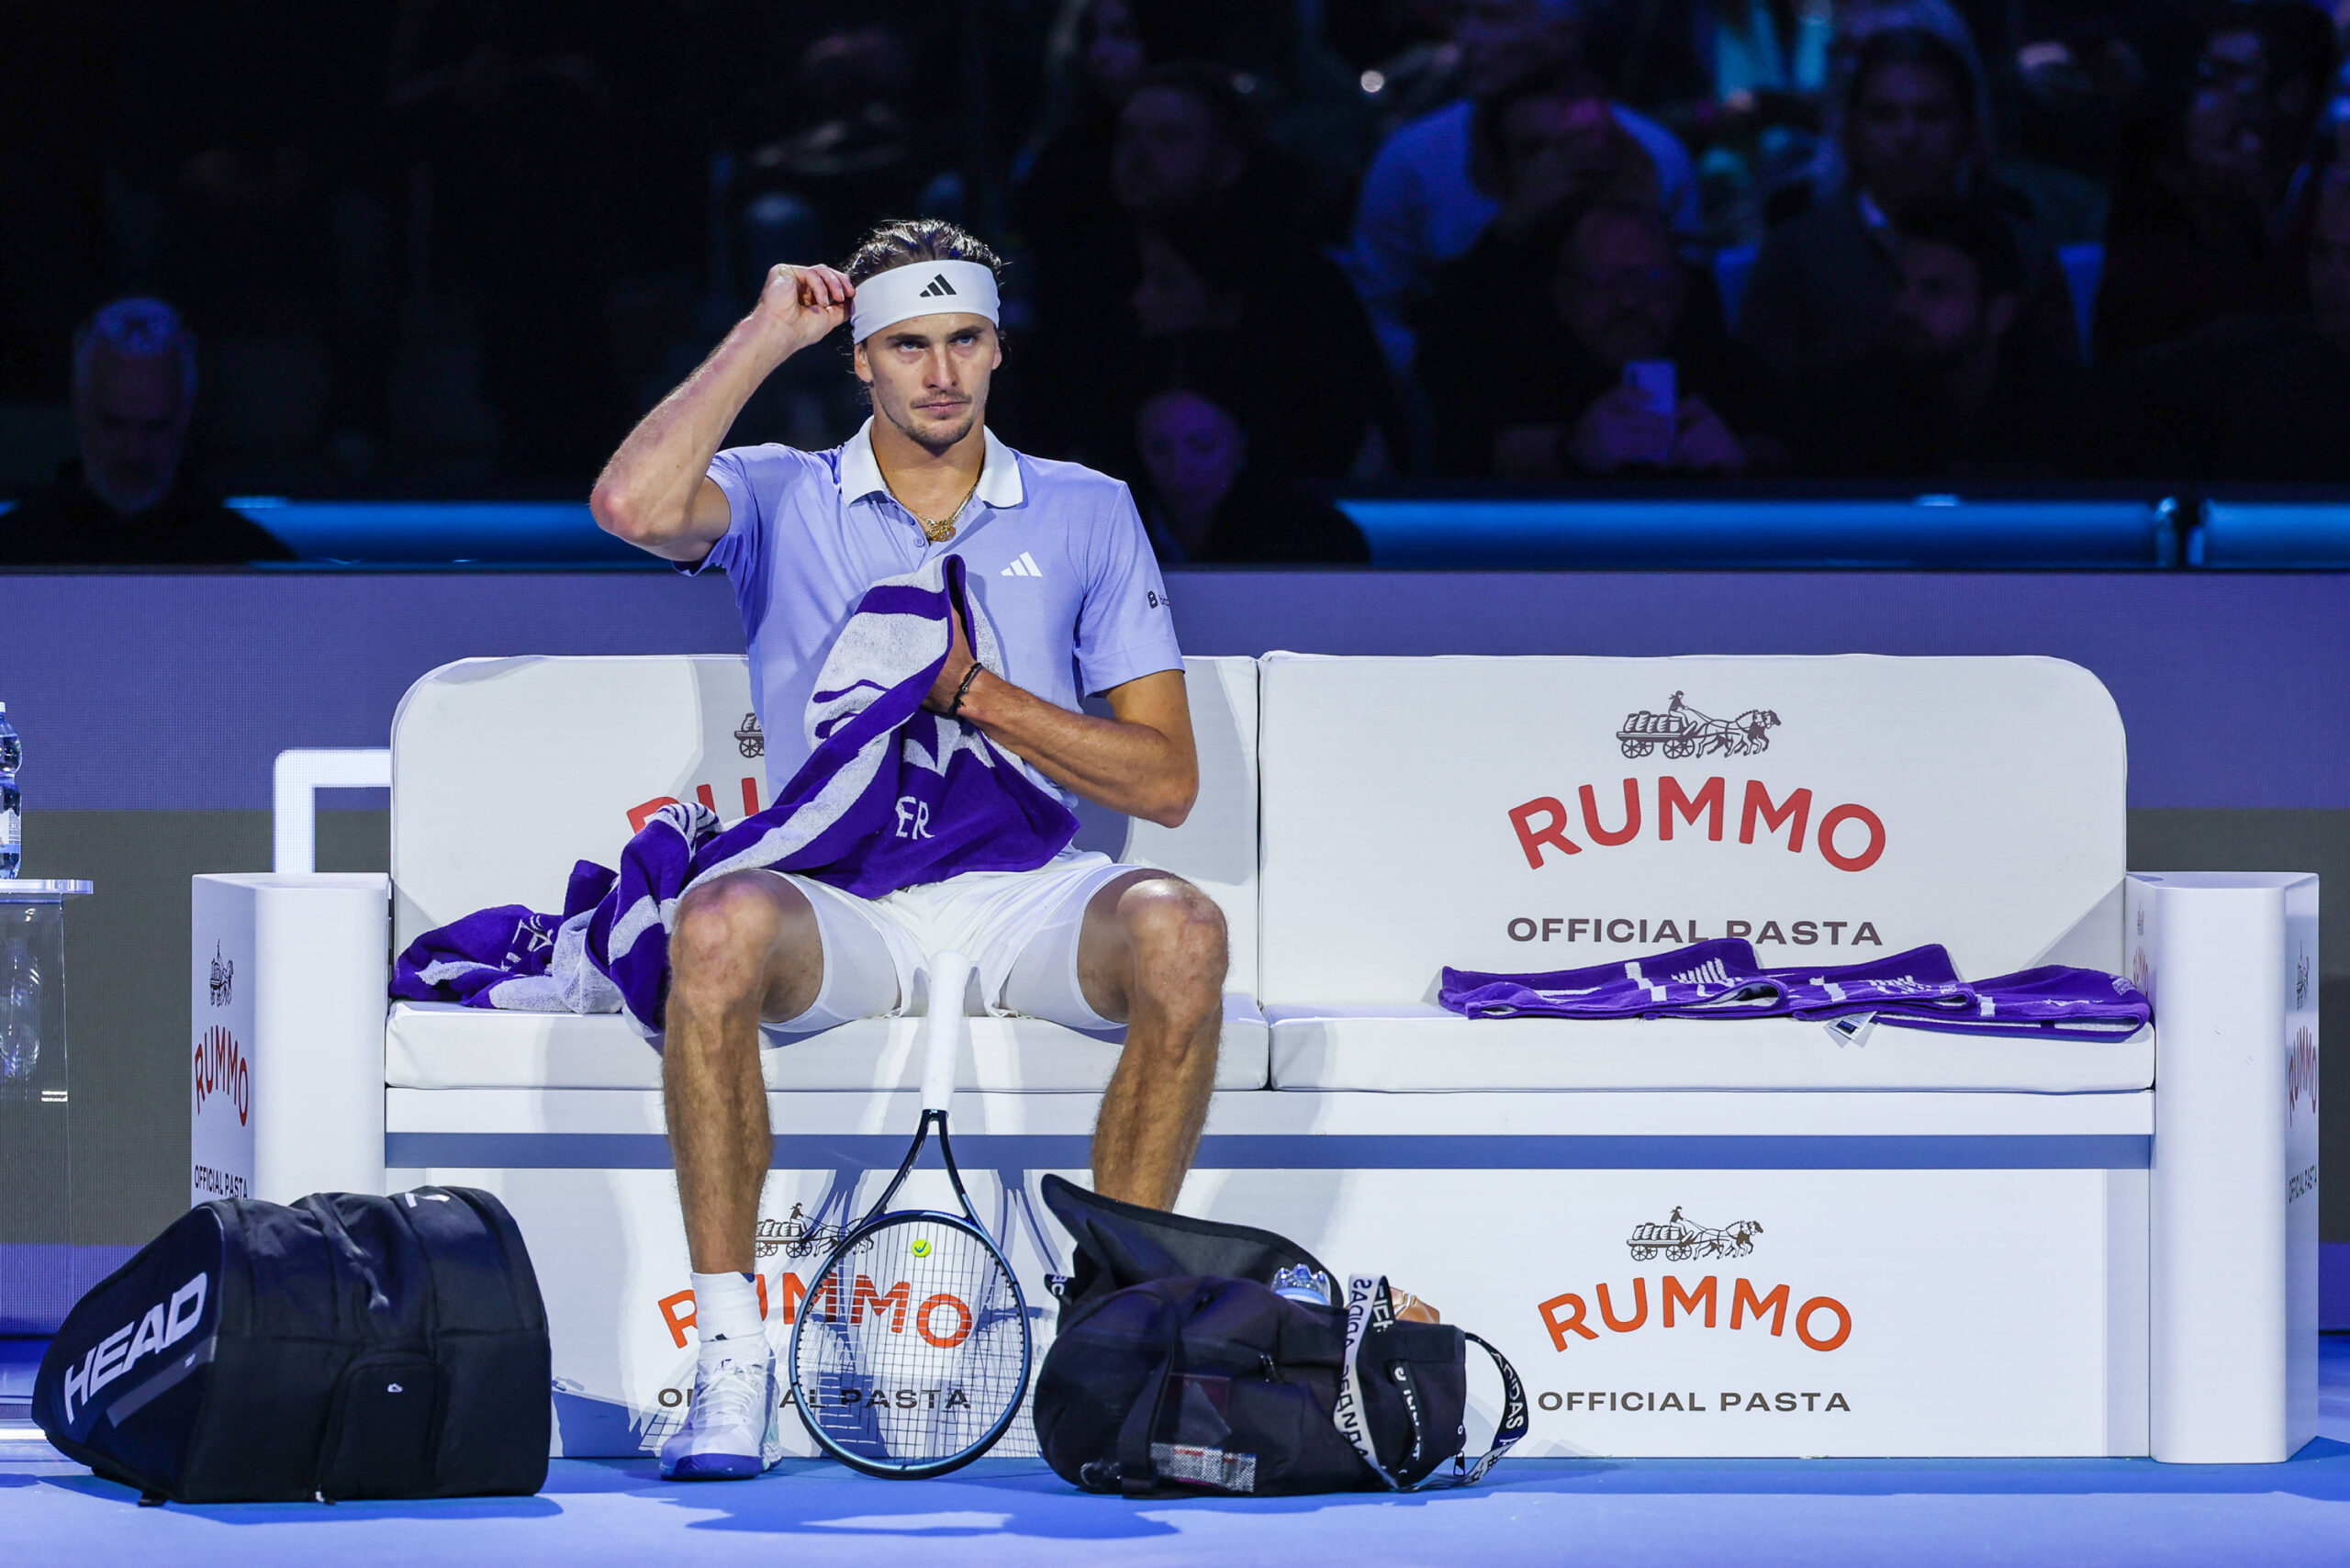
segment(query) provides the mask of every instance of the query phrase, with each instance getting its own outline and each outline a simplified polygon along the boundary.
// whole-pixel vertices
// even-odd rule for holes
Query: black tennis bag
[[[1047,1174],[1042,1195],[1078,1243],[1071,1275],[1054,1283],[1061,1303],[1058,1330],[1038,1373],[1033,1416],[1044,1457],[1059,1476],[1087,1490],[1137,1495],[1173,1491],[1265,1495],[1475,1484],[1527,1428],[1527,1406],[1516,1373],[1491,1345],[1454,1326],[1394,1320],[1383,1278],[1348,1280],[1345,1305],[1318,1305],[1277,1294],[1271,1285],[1283,1270],[1331,1278],[1311,1254],[1274,1233],[1190,1218],[1109,1200]],[[1466,1345],[1474,1340],[1493,1357],[1505,1383],[1504,1408],[1492,1450],[1472,1465],[1465,1464]]]
[[[51,1343],[38,1372],[32,1416],[57,1450],[147,1496],[192,1503],[534,1494],[545,1481],[551,1432],[551,1358],[543,1305],[520,1233],[496,1197],[476,1189],[425,1187],[392,1197],[318,1193],[287,1206],[236,1198],[198,1205],[81,1299]]]

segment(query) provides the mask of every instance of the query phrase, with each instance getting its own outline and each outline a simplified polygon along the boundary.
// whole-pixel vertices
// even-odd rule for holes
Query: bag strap
[[[1381,1463],[1369,1432],[1360,1364],[1362,1349],[1371,1328],[1386,1329],[1396,1320],[1386,1278],[1351,1275],[1348,1284],[1346,1346],[1334,1417],[1337,1426],[1370,1468],[1390,1490],[1404,1491],[1475,1485],[1528,1429],[1528,1408],[1517,1372],[1497,1349],[1478,1335],[1463,1330],[1464,1338],[1487,1351],[1501,1376],[1505,1392],[1504,1408],[1491,1449],[1471,1466],[1456,1454],[1451,1475],[1430,1475],[1406,1487]],[[1406,1387],[1405,1403],[1416,1439],[1420,1437],[1418,1403]]]
[[[1179,1363],[1183,1361],[1182,1327],[1214,1294],[1214,1287],[1203,1286],[1186,1302],[1167,1301],[1161,1310],[1165,1337],[1158,1369],[1146,1392],[1135,1401],[1121,1427],[1117,1443],[1121,1490],[1128,1496],[1142,1495],[1157,1490],[1159,1481],[1151,1450],[1161,1422],[1165,1402],[1180,1373]]]

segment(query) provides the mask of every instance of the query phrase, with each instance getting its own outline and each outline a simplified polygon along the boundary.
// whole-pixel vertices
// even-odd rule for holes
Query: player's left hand
[[[947,655],[923,706],[942,714],[949,709],[960,686],[975,661],[962,614],[949,605],[950,643]]]

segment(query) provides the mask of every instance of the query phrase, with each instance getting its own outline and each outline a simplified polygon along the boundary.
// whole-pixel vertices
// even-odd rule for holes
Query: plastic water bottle
[[[17,878],[21,858],[21,799],[15,777],[21,762],[21,741],[7,721],[5,702],[0,702],[0,881]]]
[[[38,1065],[40,1008],[40,979],[31,944],[36,908],[28,904],[0,904],[0,1084],[28,1081]],[[0,882],[17,877],[20,861],[20,798],[15,777],[21,759],[21,741],[6,719],[5,703],[0,703]]]
[[[1324,1306],[1335,1305],[1329,1277],[1322,1271],[1309,1270],[1303,1265],[1282,1267],[1277,1271],[1272,1287],[1275,1294],[1288,1299],[1304,1304]]]

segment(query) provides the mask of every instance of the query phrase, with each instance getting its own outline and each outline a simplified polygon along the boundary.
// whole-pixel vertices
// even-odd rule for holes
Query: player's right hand
[[[846,319],[855,287],[843,273],[825,265],[800,266],[778,263],[770,269],[755,311],[786,334],[792,352],[816,342]]]

